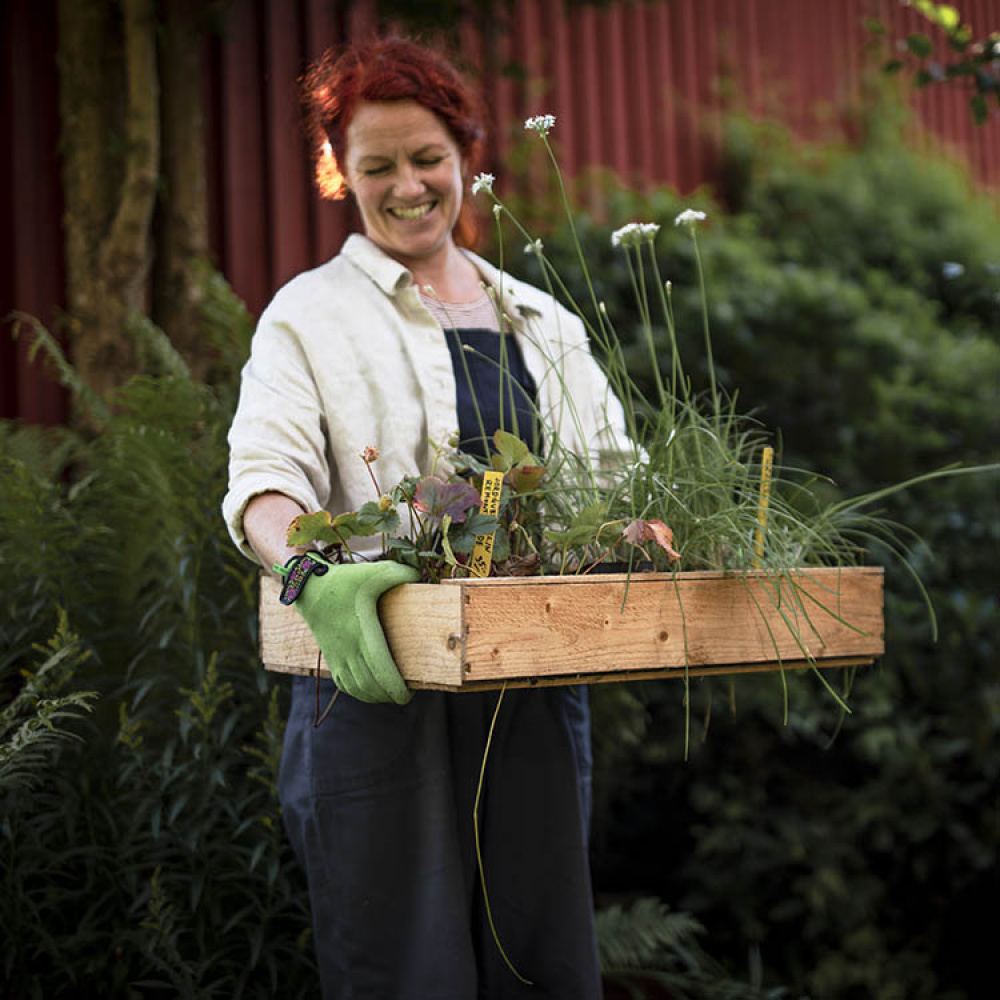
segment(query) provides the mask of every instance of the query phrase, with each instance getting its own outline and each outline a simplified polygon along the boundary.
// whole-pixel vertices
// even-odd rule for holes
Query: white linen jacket
[[[296,277],[279,290],[260,318],[242,376],[240,399],[230,431],[229,486],[222,509],[232,539],[249,558],[257,560],[243,532],[243,514],[250,499],[266,491],[286,494],[309,512],[323,508],[337,514],[378,498],[360,453],[369,445],[381,452],[374,468],[381,487],[387,491],[406,476],[451,471],[435,461],[436,452],[458,428],[455,376],[443,329],[423,303],[410,272],[364,236],[350,235],[337,257]],[[538,391],[538,403],[547,442],[554,431],[568,448],[600,465],[600,454],[629,450],[621,407],[591,354],[582,322],[543,292],[500,271],[475,254],[463,250],[498,297]]]

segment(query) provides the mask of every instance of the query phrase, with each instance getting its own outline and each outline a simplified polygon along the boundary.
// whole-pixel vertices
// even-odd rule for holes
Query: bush
[[[154,329],[140,325],[149,369],[94,419],[100,434],[0,426],[0,561],[4,568],[0,654],[0,935],[5,943],[0,992],[16,997],[303,996],[316,993],[305,884],[283,839],[274,789],[284,705],[282,681],[263,675],[256,661],[254,570],[230,545],[217,511],[225,484],[226,434],[251,324],[222,284],[208,274],[204,333],[220,353],[210,384],[194,382]],[[678,996],[971,997],[985,980],[988,923],[977,917],[997,893],[1000,834],[1000,620],[995,593],[996,479],[979,476],[939,481],[893,497],[886,511],[924,537],[906,556],[932,591],[941,632],[935,645],[920,593],[900,566],[887,564],[887,655],[881,667],[854,676],[853,713],[845,718],[819,686],[789,677],[791,714],[784,726],[779,679],[704,682],[692,690],[708,736],[685,765],[680,684],[598,685],[593,690],[596,761],[595,882],[601,901],[602,952],[611,981],[633,996],[659,983]],[[694,201],[711,219],[700,241],[708,276],[712,329],[721,384],[783,434],[785,459],[827,474],[829,491],[861,492],[952,462],[995,462],[1000,456],[1000,357],[994,203],[973,193],[955,169],[918,158],[896,142],[876,142],[858,151],[799,149],[741,126],[728,216],[703,192]],[[705,368],[691,242],[671,224],[687,203],[663,189],[643,196],[608,189],[600,218],[582,214],[578,227],[637,380],[653,388],[648,356],[618,304],[633,301],[627,270],[607,239],[611,229],[635,218],[660,222],[659,265],[671,279],[685,366],[704,389]],[[543,233],[547,253],[568,277],[576,264],[563,235]],[[507,256],[531,280],[532,259]],[[28,743],[15,737],[34,729],[46,738]],[[713,959],[696,943],[703,926]]]
[[[88,434],[3,427],[4,460],[0,469],[0,562],[5,566],[0,681],[22,728],[50,724],[54,694],[64,702],[59,726],[74,739],[27,744],[0,733],[21,780],[0,785],[2,880],[0,936],[5,940],[0,992],[16,997],[263,997],[305,995],[315,990],[307,891],[283,836],[274,788],[282,735],[282,687],[263,675],[255,658],[255,573],[227,538],[218,509],[226,481],[226,433],[235,399],[237,338],[245,351],[250,322],[218,281],[209,284],[204,330],[232,357],[216,386],[195,383],[155,330],[148,329],[149,373],[131,381],[108,412],[98,406],[90,415],[97,429]],[[63,657],[59,687],[36,695]],[[90,717],[68,711],[92,703],[84,688],[98,695]],[[55,633],[58,638],[41,650],[31,648]]]
[[[990,950],[975,906],[997,891],[1000,783],[1000,615],[996,598],[996,473],[929,483],[887,499],[883,511],[918,534],[905,558],[930,589],[941,635],[936,644],[921,594],[905,570],[874,544],[868,559],[887,565],[887,653],[881,666],[853,677],[852,715],[841,718],[831,699],[813,685],[790,678],[792,715],[783,727],[778,678],[701,684],[693,709],[711,720],[706,740],[687,765],[683,761],[681,685],[646,684],[615,692],[615,714],[601,707],[612,692],[594,688],[595,711],[615,752],[599,773],[596,884],[605,891],[649,893],[689,912],[708,929],[715,957],[741,968],[748,944],[761,950],[765,981],[787,983],[794,994],[828,997],[973,997],[987,977]],[[858,149],[795,146],[785,134],[739,121],[730,125],[729,215],[704,191],[685,202],[669,191],[608,193],[599,220],[583,213],[577,224],[597,276],[596,291],[627,343],[632,374],[647,392],[654,386],[647,353],[626,317],[633,296],[626,267],[609,245],[610,230],[637,218],[662,225],[656,243],[660,269],[670,279],[682,357],[698,388],[706,387],[700,308],[690,242],[672,221],[689,204],[709,213],[698,240],[707,275],[712,339],[720,383],[769,427],[780,428],[784,462],[826,475],[831,495],[863,493],[958,461],[970,465],[1000,461],[1000,262],[996,201],[975,191],[955,165],[914,153],[894,134],[876,134]],[[569,240],[555,227],[544,235],[545,252],[580,303],[589,301]],[[522,262],[507,252],[528,280],[540,278],[530,254]],[[657,329],[663,372],[669,372],[667,328]]]

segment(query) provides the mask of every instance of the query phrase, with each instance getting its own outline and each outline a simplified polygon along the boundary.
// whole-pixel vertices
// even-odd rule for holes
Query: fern
[[[40,351],[44,353],[54,368],[59,383],[71,392],[75,399],[97,426],[102,426],[109,416],[109,407],[83,380],[71,365],[58,341],[37,318],[25,313],[14,311],[9,318],[13,321],[12,330],[13,337],[17,340],[26,326],[32,341],[28,356],[29,360],[34,360]]]
[[[639,898],[627,907],[615,903],[597,914],[599,953],[602,967],[608,969],[642,969],[648,967],[666,952],[686,955],[696,934],[703,932],[702,926],[689,914],[672,912],[666,904],[654,898]]]
[[[82,432],[49,432],[0,423],[0,572],[0,705],[3,711],[2,745],[13,764],[5,771],[0,846],[0,937],[5,943],[0,982],[2,995],[268,997],[316,992],[306,887],[283,835],[273,788],[286,693],[256,663],[255,569],[233,548],[219,514],[227,467],[226,436],[253,321],[222,279],[206,271],[201,338],[216,351],[211,383],[196,380],[153,324],[132,321],[146,369],[114,395]],[[22,316],[84,411],[88,393],[47,331]],[[60,647],[32,648],[57,632],[60,606],[79,638]],[[48,686],[73,662],[72,684]]]
[[[61,611],[57,631],[45,646],[36,647],[37,651],[48,655],[35,671],[25,670],[23,684],[18,692],[0,711],[0,792],[37,786],[47,777],[46,767],[59,743],[69,739],[80,739],[79,735],[64,726],[90,712],[96,693],[89,691],[62,692],[71,682],[76,670],[90,654],[81,647],[80,640],[69,628],[65,613]]]
[[[599,953],[605,982],[619,987],[629,995],[641,998],[649,995],[644,988],[653,985],[666,988],[672,996],[693,1000],[778,1000],[786,995],[784,987],[764,989],[760,981],[759,964],[752,953],[750,983],[744,983],[737,980],[702,950],[697,939],[705,930],[691,914],[671,911],[668,905],[655,898],[641,897],[626,905],[612,904],[600,910],[596,917]]]

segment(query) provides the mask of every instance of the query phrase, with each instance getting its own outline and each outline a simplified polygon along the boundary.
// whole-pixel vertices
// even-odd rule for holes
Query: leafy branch
[[[905,70],[912,72],[915,86],[919,89],[940,82],[964,82],[974,90],[969,97],[970,110],[976,124],[983,125],[989,118],[991,97],[1000,106],[1000,31],[994,31],[976,40],[971,25],[964,23],[957,8],[949,4],[936,3],[931,0],[899,0],[906,6],[911,7],[933,25],[938,33],[943,33],[947,49],[953,54],[951,60],[943,61],[935,57],[935,44],[931,37],[923,33],[912,33],[895,42],[899,54],[883,63],[883,72],[895,74]],[[886,27],[876,19],[868,19],[867,26],[875,36],[886,37]]]

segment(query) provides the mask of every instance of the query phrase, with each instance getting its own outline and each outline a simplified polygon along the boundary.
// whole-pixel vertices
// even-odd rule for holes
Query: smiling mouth
[[[422,218],[428,214],[436,205],[436,201],[431,201],[418,206],[410,207],[401,207],[399,206],[388,209],[389,214],[397,218],[405,220],[413,220]]]

